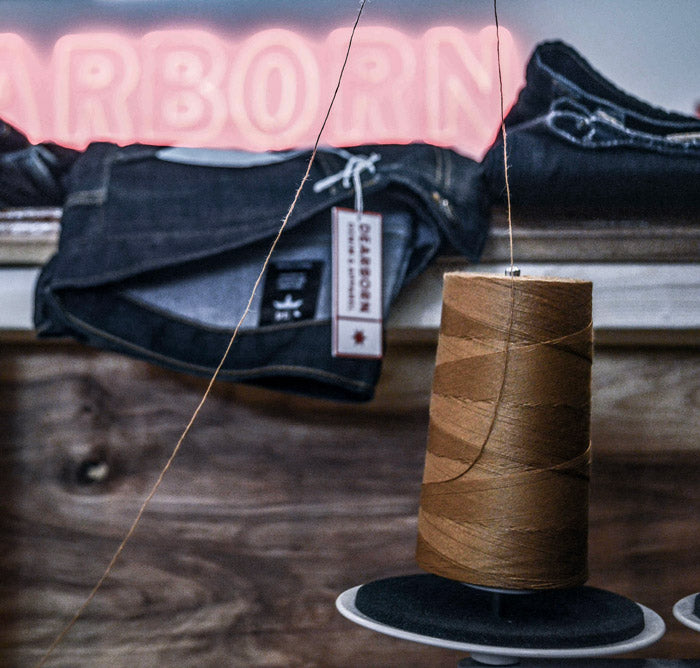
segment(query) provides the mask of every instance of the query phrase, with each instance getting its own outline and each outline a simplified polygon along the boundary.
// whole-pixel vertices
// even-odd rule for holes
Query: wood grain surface
[[[366,406],[337,405],[231,385],[218,385],[113,574],[47,665],[66,668],[273,666],[456,666],[461,654],[391,639],[355,626],[336,613],[333,600],[345,588],[381,577],[416,572],[414,556],[419,486],[422,473],[434,347],[394,344],[386,363],[376,401]],[[0,344],[0,667],[31,667],[88,594],[119,543],[204,390],[204,382],[122,357],[70,345]],[[697,349],[600,349],[594,364],[594,448],[590,548],[591,584],[614,590],[655,609],[667,622],[667,636],[636,657],[700,658],[700,635],[680,625],[671,615],[673,602],[700,589],[700,460],[697,440],[700,391]]]
[[[700,255],[700,228],[697,216],[658,218],[633,217],[628,219],[582,217],[569,214],[556,215],[516,210],[517,225],[513,232],[519,261],[606,261],[697,262]],[[0,263],[19,265],[42,265],[56,252],[60,230],[61,208],[16,208],[0,210]],[[483,262],[503,262],[509,259],[510,249],[506,209],[494,207],[491,214],[491,229],[481,258]]]

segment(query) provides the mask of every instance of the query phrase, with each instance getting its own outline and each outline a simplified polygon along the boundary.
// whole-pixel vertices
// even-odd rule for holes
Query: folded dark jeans
[[[527,66],[526,84],[505,120],[507,132],[509,175],[512,204],[520,208],[554,209],[566,214],[674,214],[697,215],[700,211],[700,119],[654,107],[620,90],[596,71],[572,48],[560,42],[548,42],[537,46]],[[505,195],[502,139],[500,135],[483,160],[493,202],[503,202]]]
[[[0,120],[0,208],[15,207],[62,206],[65,194],[63,181],[78,156],[79,152],[50,143],[32,145],[24,135],[6,122]]]
[[[100,142],[89,146],[70,172],[58,252],[41,272],[36,291],[35,322],[39,336],[70,336],[100,348],[118,351],[179,370],[208,376],[213,372],[245,307],[264,260],[306,168],[309,151],[252,155],[234,151],[194,150],[134,145],[121,148]],[[344,169],[349,154],[331,149],[318,153],[310,177],[272,259],[239,336],[222,369],[220,378],[335,399],[370,400],[382,366],[379,360],[332,357],[331,351],[331,207],[354,207],[353,190],[339,182],[315,193],[313,184]],[[478,259],[487,231],[487,203],[480,165],[448,150],[422,144],[402,146],[373,146],[350,149],[353,154],[380,154],[375,171],[361,174],[365,210],[383,213],[383,309],[385,318],[401,287],[424,268],[441,246],[448,246],[472,260]],[[282,323],[270,318],[270,296],[278,283],[286,285],[300,305],[291,320]]]

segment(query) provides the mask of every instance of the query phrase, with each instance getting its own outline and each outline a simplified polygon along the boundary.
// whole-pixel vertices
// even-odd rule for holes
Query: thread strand
[[[501,380],[497,398],[495,402],[493,417],[487,433],[482,441],[479,453],[470,466],[459,474],[455,479],[463,477],[479,460],[498,420],[500,408],[502,401],[508,373],[515,301],[515,294],[514,279],[515,281],[513,238],[510,193],[508,182],[508,171],[506,141],[506,133],[504,113],[504,101],[500,47],[500,30],[497,6],[497,0],[493,0],[493,5],[496,30],[496,45],[498,80],[499,80],[500,124],[504,148],[504,176],[506,185],[510,262],[510,295],[511,301],[506,330],[505,350]]]
[[[304,186],[307,181],[318,150],[319,144],[338,94],[349,57],[354,37],[367,0],[361,0],[359,10],[352,28],[345,54],[336,85],[321,126],[315,140],[305,173],[295,192],[293,199],[266,256],[243,313],[237,324],[220,361],[210,379],[203,395],[151,489],[139,509],[127,533],[115,552],[106,568],[86,599],[70,620],[56,637],[35,667],[42,668],[85,611],[109,576],[127,544],[132,537],[145,512],[180,450],[183,442],[194,424],[202,408],[206,402],[244,322],[250,311],[253,301],[269,262],[295,208]]]
[[[509,240],[510,274],[513,275],[515,266],[514,261],[513,234],[511,196],[509,182],[508,153],[507,155],[507,134],[505,124],[505,115],[503,83],[501,60],[499,16],[498,15],[497,0],[493,0],[494,15],[496,30],[496,47],[500,105],[500,127],[502,136],[503,146],[504,178],[506,193],[507,213]]]

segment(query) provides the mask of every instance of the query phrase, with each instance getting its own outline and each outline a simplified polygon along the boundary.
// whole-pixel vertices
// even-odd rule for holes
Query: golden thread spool
[[[590,459],[590,380],[592,349],[592,283],[572,280],[449,273],[444,278],[442,315],[430,409],[430,424],[418,522],[417,562],[422,568],[437,575],[481,586],[509,589],[554,589],[582,584],[587,578],[588,483]]]

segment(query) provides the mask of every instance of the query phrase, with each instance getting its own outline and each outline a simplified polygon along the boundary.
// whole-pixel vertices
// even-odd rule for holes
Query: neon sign
[[[337,29],[319,43],[285,29],[265,29],[237,42],[196,28],[154,31],[137,38],[111,33],[65,34],[55,44],[49,61],[43,64],[36,51],[18,34],[0,34],[0,117],[21,128],[33,141],[50,140],[80,149],[93,140],[242,148],[252,150],[283,149],[311,145],[322,120],[344,57],[350,29]],[[363,27],[357,32],[343,82],[323,139],[329,144],[400,143],[416,140],[451,147],[478,158],[492,141],[500,120],[495,27],[489,26],[473,34],[454,27],[435,27],[416,38],[389,27]],[[506,104],[510,105],[523,81],[523,65],[509,31],[501,29],[501,57]]]

